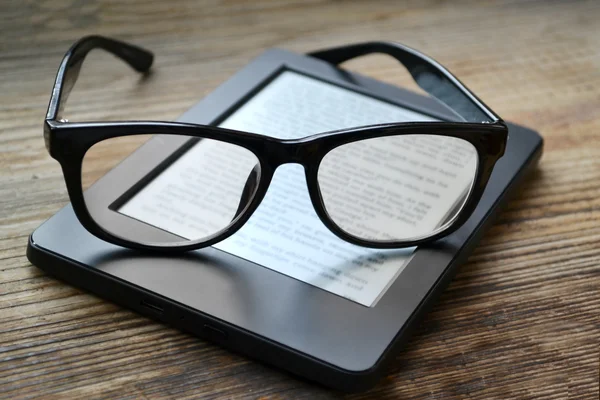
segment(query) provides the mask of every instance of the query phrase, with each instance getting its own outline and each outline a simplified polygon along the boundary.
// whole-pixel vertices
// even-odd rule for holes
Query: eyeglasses
[[[338,237],[356,245],[374,248],[403,248],[434,241],[458,229],[470,216],[481,197],[496,162],[504,154],[508,133],[505,123],[445,68],[425,55],[397,43],[375,42],[356,44],[314,52],[309,56],[337,65],[353,58],[374,53],[388,54],[403,64],[420,87],[453,110],[465,122],[402,122],[365,126],[321,133],[299,139],[281,139],[213,126],[173,122],[70,122],[62,118],[62,109],[88,52],[97,48],[110,52],[141,73],[148,72],[153,61],[152,53],[133,45],[98,36],[90,36],[77,41],[66,54],[59,68],[44,125],[45,144],[51,156],[60,162],[74,211],[82,225],[91,233],[107,242],[130,248],[168,252],[194,250],[214,244],[232,235],[245,224],[264,198],[275,171],[282,164],[297,163],[303,166],[311,202],[320,220]],[[177,183],[165,182],[149,204],[135,200],[145,189],[159,181],[162,172],[185,159],[184,166],[169,177]],[[172,205],[171,197],[185,198],[189,207],[185,210]],[[175,221],[181,229],[169,229],[168,221]],[[288,201],[280,207],[293,207],[293,198]],[[140,158],[140,145],[145,156]]]

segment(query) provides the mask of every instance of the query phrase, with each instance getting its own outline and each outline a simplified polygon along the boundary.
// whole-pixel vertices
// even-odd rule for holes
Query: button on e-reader
[[[222,330],[210,325],[204,324],[203,327],[203,333],[207,339],[218,341],[221,341],[227,339],[227,333]]]

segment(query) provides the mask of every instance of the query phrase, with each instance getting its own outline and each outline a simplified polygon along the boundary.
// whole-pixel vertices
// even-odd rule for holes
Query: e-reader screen
[[[360,247],[341,240],[325,227],[314,211],[307,189],[303,167],[297,164],[284,164],[277,169],[265,198],[246,224],[236,234],[212,246],[218,249],[368,307],[374,306],[394,280],[401,274],[416,249],[382,250]],[[218,126],[226,128],[257,133],[284,139],[299,138],[322,132],[381,123],[412,121],[434,121],[432,117],[331,83],[289,70],[282,70],[260,90],[225,118]],[[193,185],[188,184],[190,175],[203,168],[227,170],[236,156],[211,149],[209,141],[200,140],[186,151],[117,209],[119,213],[187,239],[194,237],[195,230],[203,228],[192,222],[194,213],[207,205],[200,204]],[[454,205],[454,199],[459,198],[458,192],[464,191],[466,185],[454,182],[457,193],[446,193],[438,202],[431,223],[438,225]],[[231,175],[234,180],[236,173],[232,169]],[[365,182],[366,194],[369,182]]]

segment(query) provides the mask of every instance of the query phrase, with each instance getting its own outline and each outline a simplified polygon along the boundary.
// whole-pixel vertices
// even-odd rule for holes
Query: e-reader
[[[364,390],[375,384],[410,332],[472,250],[482,234],[528,170],[534,166],[542,153],[542,138],[533,131],[510,123],[506,153],[496,166],[482,200],[466,224],[446,238],[429,245],[399,250],[375,250],[346,243],[327,230],[313,211],[300,165],[288,164],[279,167],[263,202],[245,225],[231,237],[211,247],[174,256],[163,256],[124,249],[100,240],[84,230],[68,205],[39,227],[30,237],[27,256],[34,265],[65,281],[148,316],[319,383],[346,391]],[[275,49],[266,51],[184,114],[179,121],[210,124],[284,138],[297,138],[331,130],[389,122],[439,120],[456,120],[455,114],[434,100],[336,67],[308,56]],[[142,183],[122,202],[108,210],[183,237],[189,232],[180,218],[166,218],[156,211],[165,195],[177,202],[175,209],[185,208],[194,194],[177,178],[196,164],[208,149],[199,145],[187,146],[184,152],[161,144],[160,138],[152,138],[135,152],[135,159],[114,168],[136,168],[136,163],[155,163],[170,156],[169,165]],[[110,175],[102,178],[110,188]]]

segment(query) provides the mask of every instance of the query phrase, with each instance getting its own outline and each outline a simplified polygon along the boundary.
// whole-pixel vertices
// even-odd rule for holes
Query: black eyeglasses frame
[[[89,232],[101,239],[120,246],[141,250],[172,252],[195,250],[212,245],[230,236],[242,227],[258,207],[265,195],[276,168],[284,163],[298,163],[304,167],[309,195],[317,214],[326,227],[343,240],[360,246],[384,249],[411,247],[434,241],[450,234],[464,224],[479,202],[496,162],[504,154],[508,133],[506,124],[447,70],[429,57],[400,44],[385,42],[374,42],[345,46],[308,54],[336,65],[353,58],[373,53],[384,53],[392,56],[405,65],[417,83],[431,94],[455,110],[467,122],[408,122],[374,125],[321,133],[300,139],[284,140],[253,133],[231,130],[214,126],[175,122],[149,121],[69,122],[62,118],[62,109],[78,75],[85,56],[93,49],[101,48],[122,59],[139,72],[148,73],[153,61],[152,53],[133,45],[100,36],[88,36],[75,43],[66,54],[58,71],[44,125],[44,136],[48,152],[61,164],[69,196],[78,219]],[[94,221],[85,204],[81,176],[83,158],[90,147],[106,139],[147,133],[179,135],[216,140],[241,146],[251,151],[260,161],[260,178],[254,195],[246,207],[227,228],[204,240],[175,245],[139,243],[128,240],[106,231]],[[327,153],[336,147],[356,141],[380,137],[404,135],[437,135],[462,139],[472,144],[478,153],[478,164],[475,179],[465,204],[455,218],[433,234],[407,241],[373,242],[349,234],[337,226],[329,216],[324,205],[317,179],[320,162]]]

